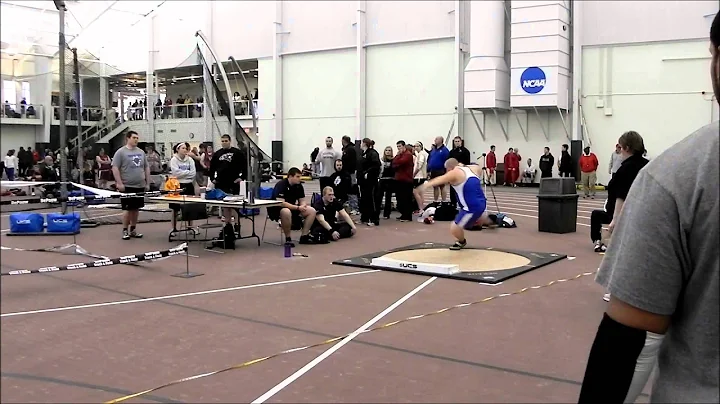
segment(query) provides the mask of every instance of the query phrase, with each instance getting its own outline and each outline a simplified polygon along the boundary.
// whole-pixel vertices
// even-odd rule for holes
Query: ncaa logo
[[[521,74],[520,81],[521,87],[526,93],[531,94],[536,94],[542,91],[546,84],[546,76],[543,70],[538,67],[529,67]]]

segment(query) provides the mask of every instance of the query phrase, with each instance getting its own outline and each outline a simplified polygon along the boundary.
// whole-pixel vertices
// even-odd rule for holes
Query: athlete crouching
[[[446,173],[423,183],[414,190],[414,194],[419,206],[425,206],[424,199],[424,191],[428,188],[441,186],[447,184],[451,185],[457,194],[458,212],[451,226],[450,231],[457,241],[449,248],[453,250],[460,250],[466,246],[465,229],[470,230],[479,222],[488,224],[492,222],[486,211],[486,198],[482,189],[481,166],[465,166],[453,158],[449,158],[445,163]]]

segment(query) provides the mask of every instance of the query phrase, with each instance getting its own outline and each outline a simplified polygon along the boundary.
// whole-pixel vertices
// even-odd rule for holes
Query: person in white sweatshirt
[[[176,178],[180,185],[180,195],[195,196],[195,185],[196,171],[194,159],[187,154],[191,146],[187,143],[178,143],[174,148],[175,155],[171,158],[169,165],[170,171],[170,176]],[[170,204],[170,208],[176,212],[172,216],[172,223],[173,229],[176,229],[177,215],[177,211],[181,209],[181,206],[177,204]],[[188,226],[192,228],[192,221],[188,221]]]
[[[341,152],[334,149],[333,146],[333,138],[328,136],[325,140],[326,145],[325,149],[320,150],[316,158],[315,162],[321,164],[319,175],[320,188],[321,190],[328,186],[332,186],[330,178],[335,171],[335,161],[342,158]]]
[[[621,146],[618,144],[616,144],[616,149],[611,155],[609,163],[608,172],[612,178],[619,168],[622,163],[623,159],[621,152]]]

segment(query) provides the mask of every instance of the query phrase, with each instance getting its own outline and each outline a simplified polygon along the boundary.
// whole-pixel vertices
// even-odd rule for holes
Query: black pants
[[[379,225],[379,213],[380,211],[379,206],[376,202],[379,185],[377,180],[364,180],[360,185],[359,207],[361,215],[360,219],[362,223],[372,222]]]
[[[395,183],[394,179],[386,178],[388,179],[380,179],[378,189],[376,193],[376,200],[375,200],[378,211],[379,212],[381,206],[383,206],[383,216],[388,219],[392,210],[392,196],[395,191]],[[385,200],[384,206],[383,203],[383,195]]]
[[[541,171],[541,178],[548,178],[552,177],[552,171],[550,170],[546,170],[548,171]]]
[[[608,224],[613,220],[613,215],[602,210],[593,210],[591,214],[590,234],[592,242],[595,242],[602,239],[602,235],[601,233],[603,224]]]
[[[342,222],[337,222],[331,225],[332,230],[330,232],[324,228],[319,226],[312,230],[314,234],[322,233],[326,237],[328,241],[334,241],[331,236],[333,232],[337,231],[340,235],[340,239],[343,239],[352,237],[352,227],[348,223]]]
[[[396,193],[397,209],[400,213],[400,219],[407,220],[412,220],[412,214],[413,182],[404,182],[396,181],[395,189]]]

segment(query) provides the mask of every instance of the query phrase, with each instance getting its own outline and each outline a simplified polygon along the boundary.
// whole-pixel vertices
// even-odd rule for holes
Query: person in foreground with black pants
[[[359,202],[361,215],[360,219],[361,223],[371,226],[379,225],[379,218],[380,210],[379,206],[376,202],[377,195],[379,192],[379,184],[378,180],[382,164],[378,153],[374,148],[374,141],[368,138],[364,138],[361,143],[362,157],[359,164],[358,177],[358,183],[360,187],[360,200]]]
[[[231,139],[229,135],[225,134],[221,138],[221,148],[213,154],[209,170],[209,177],[214,187],[229,195],[238,195],[240,188],[239,184],[246,171],[247,160],[245,155],[240,149],[231,146]],[[236,209],[222,207],[222,214],[226,227],[231,226],[232,233],[239,232],[239,215]]]
[[[323,240],[337,241],[343,238],[350,238],[356,233],[357,229],[351,217],[346,211],[341,203],[335,199],[334,191],[332,187],[325,187],[322,191],[322,198],[316,201],[313,206],[316,212],[315,219],[312,229],[312,233],[316,241],[323,242]],[[338,222],[338,216],[342,221]]]
[[[282,206],[267,208],[269,218],[274,221],[279,221],[284,234],[286,243],[294,247],[291,236],[291,231],[303,229],[299,240],[300,244],[315,244],[310,232],[316,216],[316,211],[305,199],[305,193],[304,188],[301,182],[301,172],[297,167],[293,167],[288,170],[287,177],[275,184],[272,198],[282,202]]]
[[[398,153],[393,159],[392,165],[395,171],[395,188],[397,205],[397,209],[401,215],[396,219],[402,222],[412,221],[413,176],[414,161],[412,151],[406,147],[406,143],[401,140],[396,143]],[[390,202],[386,200],[386,205]]]
[[[602,237],[601,232],[603,224],[609,224],[608,229],[611,234],[616,224],[615,220],[619,216],[632,185],[639,172],[648,162],[642,155],[644,148],[644,142],[642,137],[635,131],[630,131],[623,134],[618,141],[621,147],[621,155],[623,159],[620,167],[608,184],[608,197],[603,210],[594,210],[591,214],[591,226],[590,233],[591,239],[594,245],[595,252],[605,252],[607,248],[602,242]]]
[[[612,296],[600,323],[590,352],[578,403],[634,403],[656,366],[649,403],[720,403],[720,310],[720,255],[717,250],[720,243],[720,201],[718,197],[720,170],[718,157],[720,125],[716,120],[681,140],[652,161],[638,175],[623,207],[622,220],[617,224],[612,243],[598,271],[596,281],[611,292]],[[711,81],[716,100],[720,99],[720,12],[715,17],[710,30],[711,46]]]

